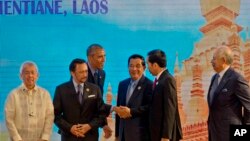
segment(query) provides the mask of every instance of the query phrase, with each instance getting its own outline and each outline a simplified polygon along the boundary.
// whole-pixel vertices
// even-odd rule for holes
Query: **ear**
[[[153,65],[153,67],[158,67],[159,65],[158,64],[154,62]]]
[[[225,57],[222,57],[221,59],[224,65],[225,63],[226,65],[226,61]]]
[[[74,72],[72,71],[70,71],[71,76],[75,75],[74,74]]]

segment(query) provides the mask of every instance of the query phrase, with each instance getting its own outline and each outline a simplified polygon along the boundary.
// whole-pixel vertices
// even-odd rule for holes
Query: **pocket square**
[[[226,88],[221,91],[223,92],[227,92],[228,90]]]
[[[89,95],[88,98],[95,97],[95,95]]]

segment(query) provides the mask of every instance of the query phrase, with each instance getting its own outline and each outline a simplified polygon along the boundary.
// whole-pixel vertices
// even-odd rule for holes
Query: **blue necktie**
[[[83,89],[82,85],[79,84],[78,87],[78,95],[79,103],[82,104],[83,102],[82,103],[83,99]]]
[[[220,76],[219,74],[216,74],[215,78],[211,87],[210,94],[210,102],[211,104],[213,100],[215,93],[214,95],[216,88],[217,88],[219,84],[218,85],[218,80]]]
[[[127,91],[126,100],[126,104],[128,104],[130,98],[133,93],[134,89],[135,89],[136,83],[131,81]]]

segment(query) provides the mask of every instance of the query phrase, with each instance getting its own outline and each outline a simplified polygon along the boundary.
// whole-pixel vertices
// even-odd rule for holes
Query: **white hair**
[[[35,62],[31,61],[25,61],[25,63],[24,61],[20,67],[20,74],[22,74],[23,70],[26,65],[33,66],[36,68],[37,74],[38,72],[38,68]]]

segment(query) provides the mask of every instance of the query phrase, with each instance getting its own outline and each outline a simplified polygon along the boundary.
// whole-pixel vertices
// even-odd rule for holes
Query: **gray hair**
[[[87,49],[87,56],[89,56],[93,54],[97,49],[101,49],[104,50],[104,48],[99,44],[91,44]]]
[[[20,74],[22,74],[23,70],[26,65],[30,66],[34,66],[36,68],[37,74],[38,72],[38,68],[35,62],[31,61],[25,61],[25,63],[24,61],[20,67]]]
[[[227,46],[220,46],[216,49],[218,49],[218,54],[220,58],[224,58],[226,63],[226,64],[231,65],[233,62],[233,53],[231,49]]]

